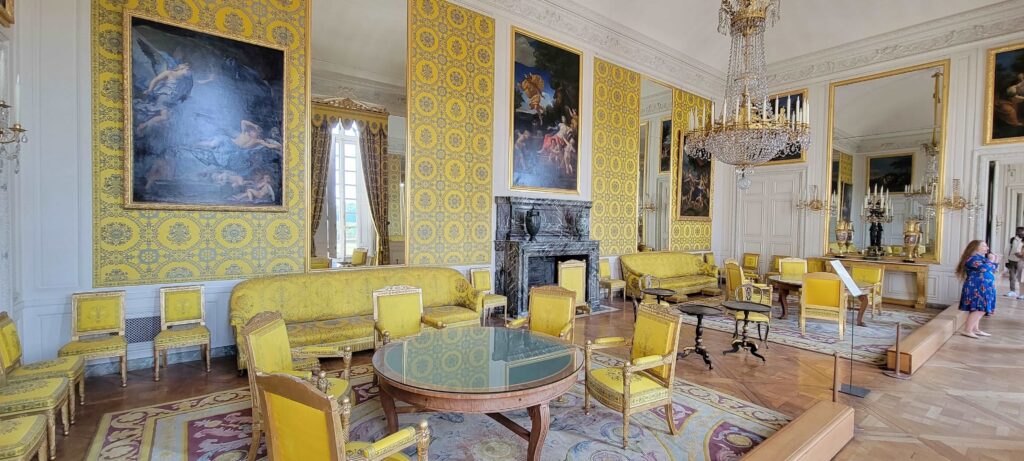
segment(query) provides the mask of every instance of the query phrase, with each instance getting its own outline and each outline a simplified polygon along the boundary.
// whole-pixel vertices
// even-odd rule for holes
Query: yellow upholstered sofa
[[[241,334],[242,327],[255,315],[264,311],[279,311],[286,322],[290,345],[295,346],[320,345],[349,346],[355,351],[374,348],[372,291],[389,286],[408,285],[421,288],[423,293],[424,319],[444,324],[448,327],[479,325],[484,292],[475,290],[464,276],[454,269],[438,267],[393,267],[344,270],[270,276],[243,281],[234,287],[230,300],[230,323],[234,330],[238,349],[238,369],[245,369],[245,360]]]
[[[702,256],[683,252],[643,252],[619,256],[619,260],[626,283],[626,293],[630,296],[636,298],[640,297],[639,286],[639,279],[645,275],[652,275],[658,279],[660,283],[659,287],[671,289],[680,294],[688,294],[699,293],[705,288],[717,288],[717,269],[714,265],[708,264],[704,261]]]

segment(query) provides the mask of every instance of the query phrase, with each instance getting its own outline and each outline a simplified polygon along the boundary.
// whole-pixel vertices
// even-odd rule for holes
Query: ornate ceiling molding
[[[573,37],[593,49],[600,50],[600,54],[612,57],[622,63],[630,63],[659,72],[662,77],[672,77],[671,83],[682,89],[694,92],[704,96],[721,94],[724,90],[725,74],[702,63],[694,58],[677,53],[666,52],[670,47],[646,36],[641,32],[626,27],[601,16],[582,4],[566,0],[561,0],[558,5],[551,0],[450,0],[455,3],[491,16],[502,16],[526,22],[525,26],[539,25]]]
[[[790,83],[823,77],[848,70],[966,44],[995,37],[1024,31],[1024,2],[1009,0],[1000,3],[927,22],[787,60],[769,64],[769,86],[780,86]]]
[[[385,107],[389,113],[404,116],[406,112],[406,92],[404,87],[314,68],[311,75],[311,91],[314,99],[339,99],[346,98],[358,101],[367,101],[373,104]]]

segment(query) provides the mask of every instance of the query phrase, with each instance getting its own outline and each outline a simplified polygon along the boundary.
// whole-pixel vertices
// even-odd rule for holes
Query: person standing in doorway
[[[958,277],[964,281],[959,304],[959,310],[968,312],[968,318],[961,335],[976,339],[980,336],[990,336],[990,334],[980,330],[979,325],[980,319],[984,316],[991,315],[996,307],[995,274],[1000,259],[999,255],[989,253],[989,246],[983,240],[973,240],[966,247],[955,270]]]
[[[1010,240],[1010,250],[1007,259],[1006,266],[1008,270],[1010,291],[1005,296],[1012,298],[1024,299],[1024,292],[1019,292],[1018,288],[1021,282],[1021,275],[1022,271],[1021,262],[1024,261],[1024,227],[1017,227],[1015,235]]]

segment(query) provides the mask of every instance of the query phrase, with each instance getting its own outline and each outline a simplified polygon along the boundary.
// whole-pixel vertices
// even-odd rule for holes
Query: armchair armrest
[[[564,338],[568,336],[574,325],[574,321],[571,321],[565,325],[560,331],[558,337],[560,338]]]
[[[520,328],[529,323],[530,316],[528,315],[521,318],[511,320],[505,323],[506,328]]]
[[[597,338],[592,341],[593,345],[597,346],[604,345],[611,347],[628,345],[628,341],[623,337],[604,337],[600,338]]]
[[[425,324],[432,327],[436,329],[442,329],[446,328],[446,324],[444,322],[431,320],[426,319],[421,317],[421,323]]]
[[[427,421],[421,421],[418,427],[406,427],[375,442],[364,448],[357,450],[354,457],[349,458],[353,461],[361,461],[382,460],[401,451],[406,448],[416,444],[419,459],[426,459],[430,435]]]
[[[649,369],[668,364],[675,359],[675,356],[670,354],[666,356],[652,355],[638,358],[631,362],[627,362],[624,368],[628,370],[631,373]]]

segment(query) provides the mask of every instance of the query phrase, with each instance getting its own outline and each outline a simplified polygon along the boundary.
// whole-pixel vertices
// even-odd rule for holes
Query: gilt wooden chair
[[[558,286],[574,292],[576,296],[576,308],[586,313],[591,313],[591,308],[587,302],[587,269],[585,261],[575,260],[568,260],[557,263],[557,272]]]
[[[527,316],[507,322],[506,328],[519,328],[526,326],[532,331],[541,333],[556,337],[571,344],[574,340],[574,332],[576,305],[575,292],[556,286],[531,287],[529,294],[529,308]]]
[[[69,380],[63,377],[41,378],[17,382],[8,382],[4,367],[0,367],[0,421],[6,421],[29,416],[42,416],[45,420],[47,439],[47,452],[51,460],[56,458],[56,420],[59,413],[62,426],[62,434],[68,436],[70,426],[70,403],[73,399],[72,388]],[[10,424],[8,429],[14,429],[23,426]],[[0,441],[4,434],[0,433]]]
[[[0,348],[0,359],[9,383],[28,381],[49,378],[67,378],[73,387],[77,387],[79,395],[78,403],[85,405],[85,377],[84,358],[77,356],[59,357],[55,359],[29,363],[22,363],[23,354],[20,339],[16,325],[10,317],[7,312],[0,312],[0,340],[3,344]],[[74,420],[76,402],[73,394],[69,404],[72,423]]]
[[[81,356],[85,361],[115,357],[119,359],[122,388],[127,386],[127,343],[125,335],[124,301],[125,291],[105,291],[101,292],[73,293],[72,298],[72,340],[60,348],[58,352],[59,357]]]
[[[471,283],[474,289],[485,293],[482,306],[483,314],[481,318],[481,325],[485,324],[485,319],[489,318],[495,308],[500,307],[504,313],[504,317],[507,321],[508,314],[507,309],[507,297],[502,295],[494,294],[494,290],[492,274],[490,268],[482,267],[470,269],[470,273]]]
[[[167,350],[198,346],[205,361],[205,372],[210,373],[211,334],[205,323],[205,305],[204,288],[201,284],[191,286],[165,287],[160,289],[161,330],[155,337],[153,343],[154,367],[154,381],[160,381],[160,365],[166,367],[168,363]]]
[[[34,459],[44,461],[48,459],[47,432],[46,417],[38,415],[21,417],[0,421],[0,461],[30,461]]]
[[[858,264],[853,266],[850,272],[853,280],[862,286],[869,285],[870,287],[867,291],[868,301],[871,311],[872,319],[877,314],[881,315],[883,286],[885,267],[880,264]]]
[[[621,293],[623,302],[625,302],[625,295],[626,281],[619,279],[612,279],[611,264],[607,258],[601,258],[599,262],[599,275],[600,279],[599,284],[602,289],[608,290],[608,299],[611,300],[615,291],[620,291]]]
[[[847,302],[848,293],[838,275],[831,273],[809,273],[804,275],[800,307],[800,316],[799,320],[801,335],[805,334],[807,319],[813,319],[838,322],[838,336],[841,341],[844,337],[846,320]]]

